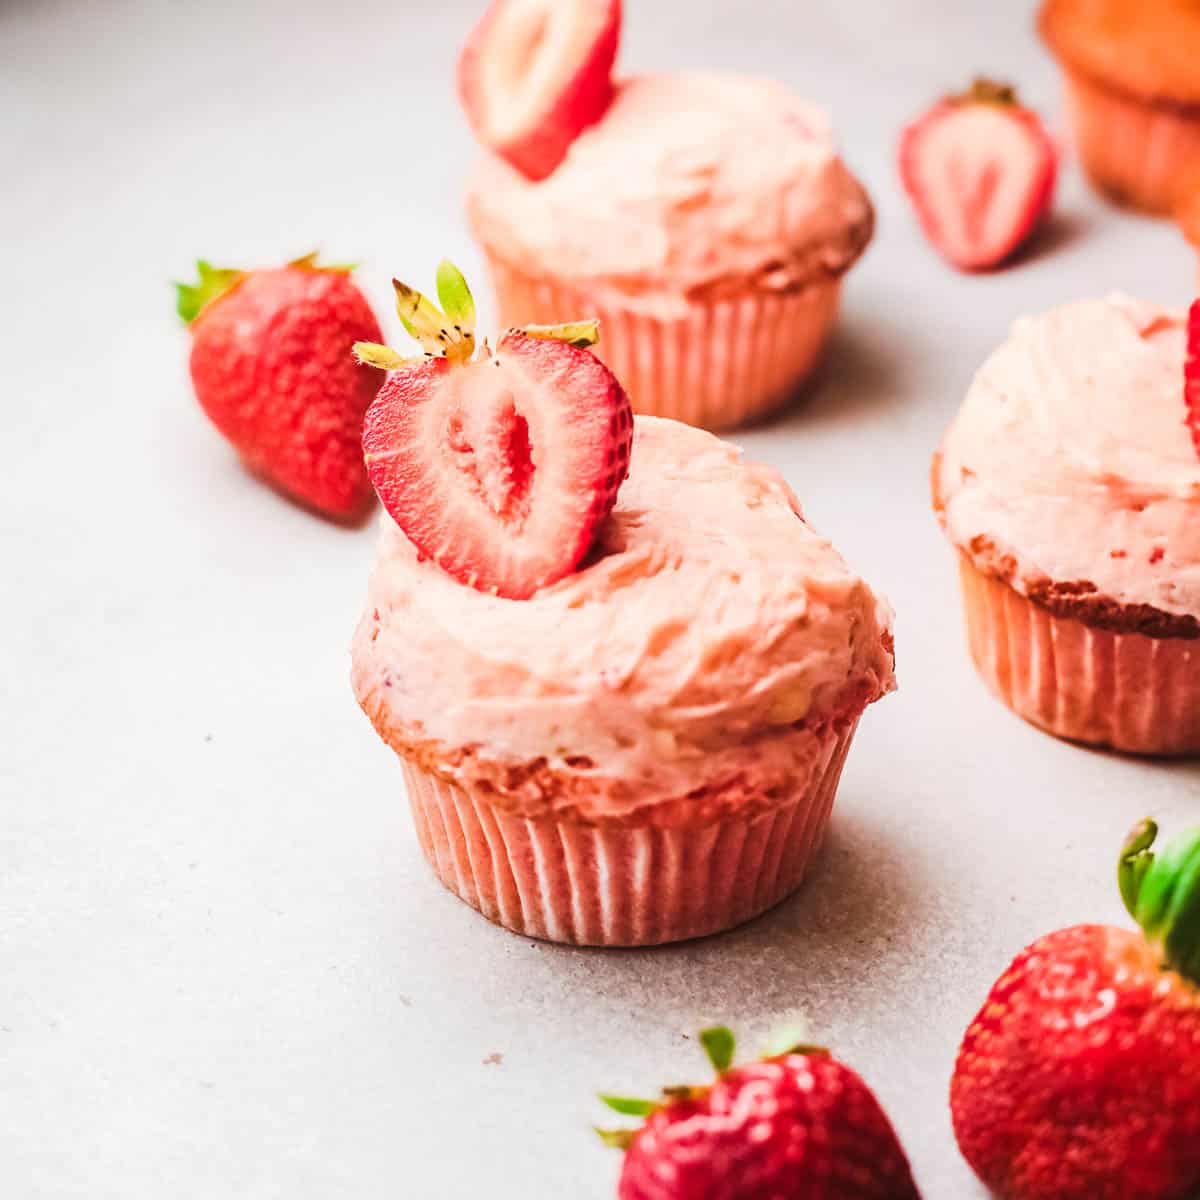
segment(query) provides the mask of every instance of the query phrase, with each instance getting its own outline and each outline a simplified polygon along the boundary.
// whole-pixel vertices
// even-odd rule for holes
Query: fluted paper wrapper
[[[970,651],[977,668],[992,690],[1019,716],[1060,737],[1132,753],[1151,755],[1192,755],[1200,753],[1200,639],[1152,638],[1139,633],[1099,629],[1074,618],[1057,616],[1015,591],[1009,584],[980,572],[963,556],[959,558]]]
[[[840,279],[822,279],[792,291],[747,290],[743,295],[688,302],[685,310],[673,316],[657,316],[550,278],[529,276],[492,257],[489,264],[504,325],[546,324],[597,316],[601,323],[601,341],[596,350],[627,390],[635,412],[674,419],[712,430],[728,429],[757,419],[784,405],[816,365],[838,312]]]
[[[784,899],[798,887],[826,831],[845,759],[856,723],[828,734],[819,762],[800,793],[776,809],[692,827],[617,823],[587,824],[551,818],[523,818],[498,809],[489,800],[404,761],[406,785],[418,836],[426,857],[444,885],[487,918],[523,935],[563,943],[611,946],[653,945],[712,934],[749,920]]]
[[[1114,199],[1149,212],[1167,214],[1174,212],[1181,181],[1200,172],[1200,110],[1170,107],[1128,97],[1068,71],[1067,96],[1079,156],[1086,171],[1098,188]]]

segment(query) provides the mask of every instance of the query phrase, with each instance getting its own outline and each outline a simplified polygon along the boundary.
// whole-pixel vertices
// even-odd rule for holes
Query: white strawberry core
[[[947,253],[956,260],[969,260],[988,250],[1007,247],[1018,232],[1024,232],[1033,192],[1042,173],[1042,152],[1033,134],[998,106],[986,104],[966,104],[932,123],[922,132],[920,150],[914,161],[915,176]]]
[[[598,33],[594,5],[566,3],[562,0],[511,0],[498,10],[490,29],[486,52],[480,60],[480,84],[489,136],[500,144],[519,138],[542,121],[586,61]]]

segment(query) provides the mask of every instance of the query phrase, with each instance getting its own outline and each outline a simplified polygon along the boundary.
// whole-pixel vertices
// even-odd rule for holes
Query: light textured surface
[[[958,1038],[991,981],[1024,942],[1064,922],[1119,919],[1112,858],[1121,833],[1146,811],[1173,827],[1200,816],[1197,768],[1128,762],[1057,743],[1019,722],[986,695],[966,658],[952,561],[927,507],[927,457],[978,364],[1017,313],[1118,287],[1179,304],[1188,298],[1195,262],[1172,229],[1105,209],[1067,164],[1057,224],[1022,265],[992,278],[956,277],[922,243],[896,184],[891,156],[901,121],[975,68],[1015,76],[1035,102],[1058,114],[1056,73],[1033,39],[1029,4],[945,3],[629,0],[626,65],[724,67],[772,73],[833,108],[847,153],[879,204],[879,239],[850,279],[842,328],[823,377],[788,418],[741,438],[750,452],[783,468],[813,519],[896,604],[901,692],[867,714],[847,770],[829,844],[803,893],[752,925],[716,940],[645,952],[584,952],[533,944],[488,925],[438,886],[421,859],[401,793],[400,771],[352,703],[345,654],[373,551],[373,531],[339,531],[293,509],[246,477],[193,403],[167,285],[199,254],[236,264],[271,263],[318,246],[353,259],[383,313],[392,271],[427,282],[442,253],[479,272],[457,202],[471,146],[449,88],[454,52],[474,4],[34,4],[0,5],[0,215],[3,219],[0,524],[0,1193],[18,1200],[609,1198],[620,1161],[588,1132],[602,1114],[590,1094],[703,1076],[694,1030],[719,1017],[754,1037],[794,1010],[871,1081],[897,1123],[928,1198],[977,1195],[951,1139],[944,1094]]]

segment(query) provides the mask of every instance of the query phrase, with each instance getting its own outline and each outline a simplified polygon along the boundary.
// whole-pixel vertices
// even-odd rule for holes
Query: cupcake
[[[645,945],[711,934],[757,915],[796,889],[823,836],[850,741],[865,707],[894,688],[890,611],[802,518],[796,499],[776,471],[744,462],[732,445],[676,421],[629,415],[625,395],[573,326],[556,341],[540,329],[509,331],[489,356],[402,364],[369,347],[365,359],[397,367],[367,416],[367,463],[388,515],[352,657],[353,690],[379,735],[398,754],[420,843],[439,880],[489,919],[528,936],[581,944]]]
[[[605,100],[554,142],[558,158],[528,160],[525,141],[513,153],[511,123],[494,120],[495,91],[483,95],[472,83],[486,65],[510,54],[503,20],[473,37],[460,74],[461,90],[476,133],[489,149],[468,182],[468,222],[486,254],[504,323],[550,322],[581,313],[598,315],[605,335],[599,352],[626,386],[636,411],[719,430],[763,416],[789,399],[817,362],[837,315],[842,276],[861,254],[873,233],[873,211],[867,195],[838,155],[826,115],[771,80],[713,73],[654,74],[610,81],[611,56],[589,59],[606,83],[589,91]],[[538,52],[541,73],[576,79],[581,71],[554,65],[566,39],[546,38]],[[530,120],[561,131],[564,106],[545,99]],[[562,19],[592,6],[561,5]]]
[[[1176,756],[1200,752],[1200,460],[1184,395],[1191,390],[1200,408],[1200,380],[1185,390],[1187,323],[1182,315],[1116,294],[1018,321],[1009,340],[980,369],[935,458],[932,475],[934,508],[958,555],[971,654],[984,680],[1019,715],[1058,736],[1134,753]]]
[[[1039,20],[1041,34],[1064,70],[1074,132],[1083,165],[1096,187],[1119,202],[1153,213],[1170,214],[1181,177],[1200,168],[1200,7],[1193,0],[1045,0]]]

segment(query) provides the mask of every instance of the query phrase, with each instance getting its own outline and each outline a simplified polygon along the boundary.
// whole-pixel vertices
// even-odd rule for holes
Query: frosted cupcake
[[[1074,133],[1082,163],[1095,185],[1115,200],[1155,213],[1170,214],[1181,178],[1200,170],[1200,71],[1196,66],[1200,50],[1200,6],[1193,0],[1045,0],[1039,18],[1041,34],[1064,69]]]
[[[625,396],[591,350],[550,340],[537,330],[509,332],[488,358],[398,366],[367,417],[368,465],[388,514],[366,608],[353,645],[353,689],[382,739],[399,755],[421,846],[442,883],[490,919],[524,934],[578,944],[643,945],[705,935],[744,922],[796,889],[824,834],[844,761],[863,709],[894,687],[889,609],[802,518],[795,498],[777,472],[742,461],[734,447],[680,423],[639,416],[632,430],[614,415]]]
[[[584,312],[599,316],[606,335],[600,352],[626,386],[637,411],[716,429],[762,417],[788,400],[815,365],[837,315],[842,277],[866,247],[873,231],[873,210],[864,189],[840,159],[826,114],[770,80],[710,73],[657,74],[610,82],[611,56],[589,59],[589,71],[605,73],[604,101],[554,142],[558,156],[533,161],[498,134],[492,117],[498,89],[484,93],[470,84],[485,64],[511,53],[505,23],[494,21],[472,39],[462,72],[464,100],[481,140],[496,150],[486,154],[468,184],[467,209],[471,227],[486,253],[505,323],[547,322]],[[544,98],[530,122],[562,130],[564,107]],[[570,39],[545,38],[538,52],[539,70],[560,59]],[[565,13],[609,5],[562,5]],[[578,78],[580,72],[558,67],[558,78]]]
[[[971,653],[983,678],[1016,713],[1058,736],[1146,755],[1200,752],[1200,463],[1185,404],[1186,321],[1182,315],[1118,295],[1019,320],[1008,342],[982,366],[934,461],[932,494],[941,523],[958,552]]]

